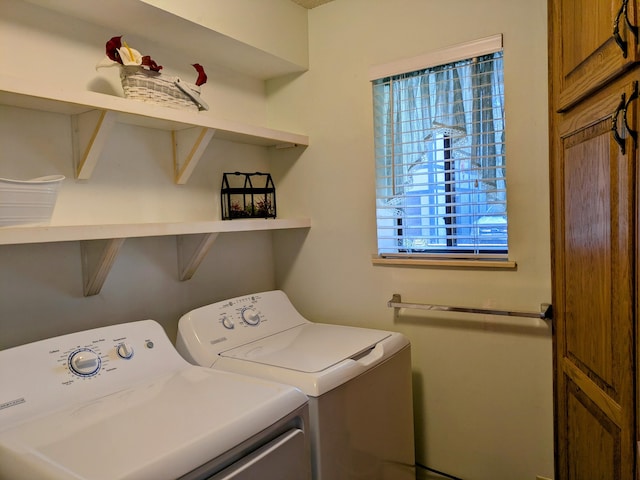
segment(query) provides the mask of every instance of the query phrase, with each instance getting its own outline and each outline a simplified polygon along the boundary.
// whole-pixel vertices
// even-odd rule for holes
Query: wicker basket
[[[46,224],[50,221],[55,205],[60,184],[66,178],[62,175],[51,175],[27,180],[23,180],[0,178],[0,226],[24,224]]]
[[[148,103],[179,109],[195,111],[199,111],[198,105],[176,85],[177,80],[183,88],[187,88],[199,97],[200,93],[200,87],[182,81],[175,77],[165,75],[136,66],[131,67],[127,66],[120,68],[120,75],[125,97]]]

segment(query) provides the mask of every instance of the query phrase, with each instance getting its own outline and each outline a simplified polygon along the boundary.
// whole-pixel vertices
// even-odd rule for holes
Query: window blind
[[[378,233],[378,253],[383,256],[430,255],[464,257],[507,257],[507,238],[506,182],[503,56],[501,48],[495,52],[373,80],[374,130],[376,165],[376,190]]]

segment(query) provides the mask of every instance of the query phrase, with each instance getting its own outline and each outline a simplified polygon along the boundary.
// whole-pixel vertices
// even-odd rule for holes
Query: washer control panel
[[[29,410],[36,411],[60,404],[66,405],[112,391],[119,391],[143,379],[147,379],[154,375],[162,375],[187,365],[168,338],[162,326],[151,320],[142,321],[104,327],[52,338],[0,351],[0,423],[10,416]]]
[[[182,354],[202,365],[212,365],[220,352],[263,338],[308,322],[296,310],[283,291],[268,291],[234,298],[201,307],[186,314],[179,320],[177,347]],[[196,352],[197,358],[193,357],[189,351]]]
[[[208,306],[210,313],[216,316],[218,324],[225,330],[234,330],[237,328],[253,328],[262,326],[268,323],[269,319],[266,312],[261,311],[262,305],[261,296],[258,294],[233,299]]]

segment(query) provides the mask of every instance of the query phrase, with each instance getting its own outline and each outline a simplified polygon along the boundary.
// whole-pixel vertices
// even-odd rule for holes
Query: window
[[[386,70],[379,68],[372,80],[374,113],[378,250],[379,256],[442,256],[458,258],[506,258],[508,250],[508,224],[507,220],[503,60],[501,35],[436,53],[387,68],[405,68],[399,73],[380,75]],[[420,68],[409,70],[405,69],[421,62]]]

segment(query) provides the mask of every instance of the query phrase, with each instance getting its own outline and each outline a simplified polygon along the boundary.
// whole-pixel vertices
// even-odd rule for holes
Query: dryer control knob
[[[248,308],[242,311],[242,317],[245,322],[249,325],[254,326],[258,325],[260,323],[261,319],[259,315],[255,310],[251,308]]]
[[[118,345],[116,349],[118,356],[124,359],[129,359],[133,357],[134,351],[130,344],[124,343],[122,343]]]
[[[95,374],[100,370],[101,362],[99,355],[95,352],[89,349],[79,349],[70,354],[68,363],[71,370],[74,373],[81,376],[91,376]]]

